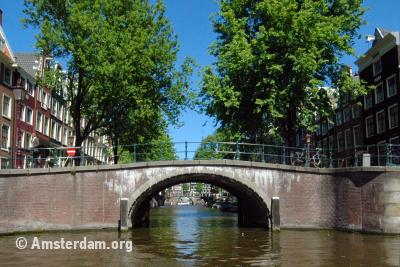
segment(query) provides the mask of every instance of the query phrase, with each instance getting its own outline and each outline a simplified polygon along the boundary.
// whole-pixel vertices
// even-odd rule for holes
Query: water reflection
[[[134,244],[133,252],[119,251],[86,251],[82,250],[58,251],[16,250],[15,245],[16,236],[4,236],[0,238],[0,266],[56,266],[204,266],[321,266],[399,266],[400,242],[397,236],[366,235],[329,231],[283,231],[271,234],[263,229],[245,229],[236,227],[237,222],[236,214],[224,213],[214,210],[201,207],[188,206],[174,207],[152,209],[151,214],[151,224],[150,228],[135,229],[119,236],[115,231],[101,231],[53,233],[46,233],[25,235],[30,241],[35,235],[44,240],[59,240],[62,236],[67,240],[82,240],[85,235],[90,240],[104,240],[109,242],[120,239],[132,239]]]

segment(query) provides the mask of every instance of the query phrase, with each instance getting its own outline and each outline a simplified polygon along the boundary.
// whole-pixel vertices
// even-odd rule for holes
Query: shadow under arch
[[[269,209],[267,203],[269,199],[265,193],[254,183],[249,181],[240,181],[236,179],[220,175],[205,173],[196,173],[194,174],[183,174],[158,180],[149,180],[136,190],[129,199],[130,208],[129,213],[131,220],[131,224],[133,228],[144,227],[149,227],[149,220],[150,200],[159,192],[167,188],[177,184],[192,182],[199,182],[211,184],[222,188],[229,192],[237,198],[239,207],[238,218],[238,227],[258,227],[269,228]]]

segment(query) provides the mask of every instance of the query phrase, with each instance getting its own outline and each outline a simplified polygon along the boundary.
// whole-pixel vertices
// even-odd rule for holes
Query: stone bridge
[[[226,160],[218,161],[176,161],[137,163],[127,165],[91,166],[71,168],[16,170],[0,170],[0,233],[49,230],[116,228],[120,213],[120,198],[128,198],[131,227],[146,226],[148,222],[149,200],[160,191],[175,184],[186,182],[204,182],[220,186],[235,195],[239,202],[239,226],[268,227],[269,210],[272,197],[280,197],[280,212],[281,228],[337,229],[387,233],[400,233],[400,169],[380,167],[337,169],[318,169],[250,162]]]

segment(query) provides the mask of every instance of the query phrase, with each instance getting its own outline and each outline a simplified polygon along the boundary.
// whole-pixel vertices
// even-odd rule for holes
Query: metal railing
[[[317,148],[309,146],[303,147],[291,147],[276,145],[257,144],[234,142],[178,142],[171,144],[162,143],[152,144],[135,144],[118,146],[118,153],[114,156],[113,147],[97,146],[75,147],[77,155],[67,156],[67,147],[19,149],[16,158],[12,158],[13,154],[9,148],[9,157],[3,158],[1,164],[1,168],[54,168],[71,166],[100,165],[114,164],[115,158],[118,157],[118,164],[125,164],[137,162],[173,160],[222,160],[226,159],[269,163],[319,168],[336,168],[362,166],[362,160],[363,154],[370,154],[371,166],[400,166],[400,145],[386,144],[367,146],[358,146],[345,149],[335,149]]]

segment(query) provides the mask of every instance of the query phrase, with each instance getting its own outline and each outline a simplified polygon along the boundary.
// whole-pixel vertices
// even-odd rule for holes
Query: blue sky
[[[170,20],[179,39],[180,47],[179,62],[181,62],[185,56],[189,56],[195,59],[197,63],[201,66],[211,65],[215,59],[208,54],[208,47],[216,37],[212,30],[212,26],[210,20],[210,15],[218,10],[218,7],[214,0],[165,0],[167,11],[167,15]],[[24,16],[22,12],[23,6],[23,0],[1,0],[0,7],[4,11],[3,20],[3,27],[14,52],[27,51],[33,51],[35,41],[33,29],[24,29],[20,22],[20,18]],[[400,15],[399,17],[400,4],[400,0],[366,0],[363,5],[369,8],[369,10],[364,17],[367,22],[360,30],[360,34],[364,37],[368,34],[373,34],[375,27],[380,27],[400,31]],[[171,127],[170,132],[174,141],[178,142],[187,141],[201,141],[202,137],[212,133],[214,129],[214,123],[212,119],[192,111],[188,111],[183,114],[181,119],[184,125],[178,129]],[[364,39],[357,40],[355,45],[356,53],[360,55],[367,50],[368,46]],[[194,89],[197,90],[200,79],[200,76],[194,76],[192,83]],[[353,64],[356,59],[355,57],[347,57],[343,59],[343,63],[349,64]]]

